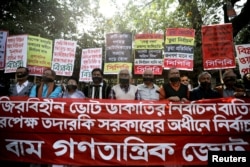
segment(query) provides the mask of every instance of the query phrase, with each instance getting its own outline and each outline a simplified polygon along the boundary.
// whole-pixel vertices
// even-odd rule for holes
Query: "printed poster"
[[[195,31],[194,29],[182,28],[167,28],[166,31],[166,35],[164,51],[164,69],[176,68],[182,70],[192,71],[193,70],[194,62],[193,64],[194,56],[194,47],[195,35]]]
[[[202,44],[203,62],[203,66],[204,70],[225,69],[230,68],[234,68],[236,67],[234,50],[233,35],[232,30],[232,26],[231,22],[226,24],[214,25],[202,26]]]
[[[12,73],[16,72],[16,69],[21,66],[26,67],[27,63],[27,45],[28,35],[16,35],[18,36],[13,36],[7,37],[6,50],[6,58],[5,69],[5,73]]]
[[[250,44],[242,44],[240,45],[235,45],[235,48],[238,61],[239,69],[239,71],[242,77],[243,77],[244,74],[250,73]]]
[[[76,47],[77,42],[75,41],[60,39],[56,39],[55,42],[54,47],[52,64],[52,68],[56,73],[56,75],[61,76],[72,76],[74,68],[75,57]]]
[[[135,35],[134,46],[134,50],[135,48],[134,55],[134,74],[144,74],[142,73],[146,70],[144,69],[150,69],[153,71],[154,75],[162,75],[163,67],[162,68],[163,60],[162,54],[163,42],[163,34],[137,34]]]
[[[82,51],[81,64],[80,68],[79,81],[87,82],[91,82],[92,81],[92,77],[91,73],[94,68],[98,68],[102,69],[102,48],[91,48],[89,49],[83,49]]]
[[[46,39],[41,37],[29,35],[28,38],[28,66],[30,73],[30,75],[41,76],[43,73],[44,69],[49,68],[51,68],[52,52],[52,40]]]
[[[105,59],[104,70],[104,74],[117,74],[120,70],[121,69],[126,68],[132,71],[132,63],[133,59],[132,54],[132,34],[130,33],[111,33],[106,35],[106,50]]]

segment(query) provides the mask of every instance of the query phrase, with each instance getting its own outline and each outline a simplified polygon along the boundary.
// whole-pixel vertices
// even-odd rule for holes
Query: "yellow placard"
[[[194,44],[194,40],[196,40],[192,37],[188,37],[174,36],[167,36],[165,42],[165,44],[175,44],[188,45],[193,46]]]
[[[162,42],[163,44],[163,40],[161,39],[136,39],[134,45],[134,49],[162,49],[163,47]]]
[[[131,73],[132,69],[132,63],[122,62],[118,62],[120,63],[105,63],[104,66],[104,74],[118,74],[120,70],[125,68],[129,70]]]
[[[34,66],[51,67],[52,55],[52,40],[47,39],[39,37],[29,35],[28,38],[28,44],[27,61],[28,65]]]

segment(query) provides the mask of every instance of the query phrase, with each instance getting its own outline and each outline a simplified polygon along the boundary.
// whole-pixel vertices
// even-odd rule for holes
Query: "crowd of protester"
[[[146,69],[142,75],[143,83],[135,86],[132,82],[132,73],[127,69],[121,69],[117,75],[118,83],[112,86],[105,81],[102,69],[96,68],[92,70],[92,82],[86,86],[81,90],[79,87],[78,79],[73,76],[69,78],[65,84],[59,85],[55,83],[56,74],[54,70],[48,69],[44,70],[42,77],[40,82],[35,83],[28,81],[29,73],[28,67],[18,67],[15,74],[16,82],[15,84],[10,84],[5,77],[0,77],[0,96],[25,96],[30,97],[53,98],[70,98],[105,99],[143,100],[159,100],[166,99],[177,102],[179,101],[184,102],[196,100],[229,97],[234,97],[238,98],[243,97],[250,97],[250,73],[245,74],[241,79],[243,81],[239,84],[237,81],[239,79],[233,69],[228,69],[223,72],[222,79],[223,83],[217,84],[213,88],[212,83],[212,75],[206,71],[202,72],[197,76],[198,80],[198,87],[193,87],[188,76],[189,75],[181,75],[178,69],[173,68],[168,70],[167,82],[157,86],[154,81],[154,72],[150,69]]]
[[[160,85],[154,84],[154,72],[150,69],[146,69],[142,75],[143,83],[135,86],[132,81],[132,73],[127,69],[121,69],[117,75],[118,83],[112,86],[107,83],[104,78],[103,71],[99,68],[92,69],[92,81],[89,85],[85,86],[83,90],[79,90],[78,79],[70,76],[65,84],[59,85],[55,82],[56,75],[55,71],[48,69],[44,70],[43,74],[39,82],[31,82],[28,80],[29,74],[28,68],[24,67],[18,67],[15,75],[16,83],[11,85],[7,78],[3,77],[0,77],[0,96],[20,96],[44,98],[71,98],[94,99],[108,99],[131,100],[149,100],[154,101],[163,99],[176,102],[187,102],[196,100],[209,99],[228,97],[242,98],[246,97],[250,97],[250,73],[244,75],[240,84],[237,81],[237,76],[233,69],[225,70],[222,76],[222,83],[214,87],[212,85],[212,76],[208,71],[202,72],[198,75],[198,86],[193,87],[188,76],[186,75],[181,75],[179,70],[174,68],[168,70],[167,82]],[[17,163],[13,162],[11,166],[17,166],[21,165],[25,167],[47,167],[47,165],[24,163]]]

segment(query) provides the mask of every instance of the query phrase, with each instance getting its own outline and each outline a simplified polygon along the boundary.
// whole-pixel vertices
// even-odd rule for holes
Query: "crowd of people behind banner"
[[[233,69],[226,69],[222,76],[223,84],[213,88],[211,84],[212,78],[211,74],[208,72],[203,72],[199,74],[198,79],[199,86],[193,88],[187,75],[181,76],[178,69],[173,68],[168,70],[168,82],[161,85],[156,85],[154,82],[154,74],[152,70],[146,69],[142,75],[143,83],[135,86],[132,82],[132,73],[127,69],[121,69],[118,74],[118,84],[111,86],[105,81],[102,69],[96,68],[92,70],[92,82],[81,90],[78,89],[78,79],[74,77],[69,77],[66,84],[59,85],[55,83],[56,74],[54,70],[48,69],[44,70],[42,77],[41,82],[37,83],[33,83],[28,80],[29,74],[28,68],[24,67],[18,67],[16,71],[16,84],[12,84],[7,91],[3,84],[0,85],[1,91],[1,96],[22,96],[48,98],[83,98],[97,99],[142,100],[155,100],[168,99],[169,101],[182,102],[186,102],[195,100],[228,97],[250,97],[250,74],[245,74],[242,79],[244,83],[240,84],[237,83],[237,76]]]
[[[234,97],[238,98],[245,97],[250,97],[250,73],[244,75],[242,79],[244,83],[240,84],[236,84],[237,76],[232,69],[225,70],[222,76],[224,84],[213,88],[211,85],[212,75],[208,72],[203,72],[199,74],[198,79],[199,86],[193,88],[189,81],[188,75],[181,76],[178,69],[173,68],[168,70],[168,82],[161,85],[156,85],[154,82],[154,74],[152,70],[146,69],[142,75],[143,83],[138,85],[132,84],[132,73],[127,69],[121,69],[118,74],[118,84],[111,86],[105,81],[102,69],[96,68],[92,70],[92,82],[82,90],[78,90],[78,79],[73,77],[68,78],[66,85],[57,85],[55,82],[56,75],[55,71],[48,69],[44,70],[42,77],[41,82],[35,83],[28,81],[29,71],[27,67],[18,67],[16,71],[16,84],[12,84],[7,91],[1,84],[0,87],[4,90],[0,90],[1,96],[20,96],[44,98],[71,98],[94,99],[142,100],[156,100],[167,99],[174,102],[187,102],[196,100],[227,97]],[[41,166],[38,164],[27,164],[27,166],[32,167]],[[19,163],[13,165],[19,165]]]
[[[80,91],[77,78],[73,77],[68,78],[67,83],[59,85],[55,83],[56,74],[54,70],[48,69],[44,70],[42,77],[41,82],[37,83],[30,82],[28,79],[29,75],[29,70],[25,67],[18,67],[16,71],[16,84],[12,84],[8,88],[1,84],[0,83],[1,92],[0,96],[22,96],[48,98],[67,98],[100,99],[139,100],[156,100],[167,99],[170,101],[179,102],[186,102],[195,100],[216,98],[229,97],[250,97],[250,73],[245,74],[242,79],[243,83],[239,84],[237,82],[237,76],[233,69],[229,69],[225,70],[222,76],[223,82],[220,86],[212,87],[211,80],[212,82],[212,75],[208,72],[203,72],[199,74],[198,79],[199,86],[193,88],[187,75],[180,75],[180,71],[174,68],[169,69],[167,79],[169,81],[161,85],[156,85],[154,82],[154,72],[150,69],[146,69],[142,75],[143,84],[135,85],[132,82],[132,73],[127,69],[121,69],[118,74],[118,84],[111,86],[105,81],[102,69],[98,68],[93,69],[91,73],[92,75],[92,82],[86,86]]]

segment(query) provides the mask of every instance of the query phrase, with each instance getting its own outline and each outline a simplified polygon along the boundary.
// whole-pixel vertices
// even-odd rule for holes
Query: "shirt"
[[[25,88],[28,84],[28,80],[25,81],[25,82],[20,85],[18,82],[16,85],[17,93],[20,93],[24,87]]]
[[[232,89],[224,89],[223,92],[223,97],[233,97],[234,96],[234,92],[236,92]]]
[[[144,84],[141,84],[137,86],[138,88],[138,100],[159,100],[159,93],[156,92],[160,89],[159,88],[158,86],[154,84],[153,87],[149,88],[150,87],[146,87],[148,86]]]
[[[112,99],[116,99],[133,100],[137,100],[138,94],[137,87],[133,85],[130,85],[126,88],[121,88],[120,84],[116,84],[118,85],[114,85],[111,90],[109,98]]]
[[[55,88],[48,97],[49,98],[56,98],[60,97],[62,91],[62,87],[60,86],[56,86]],[[29,97],[37,97],[37,94],[36,89],[37,85],[34,85],[31,90]],[[42,97],[45,98],[46,98],[47,93],[48,89],[48,87],[45,83],[43,86],[42,93]]]
[[[79,90],[76,90],[74,93],[70,94],[66,91],[63,93],[63,98],[85,98],[85,96],[83,92]]]

